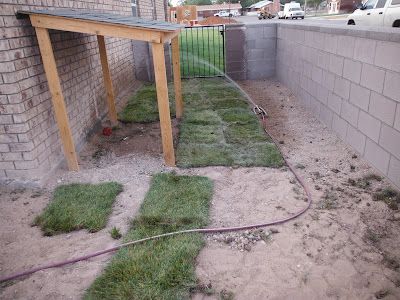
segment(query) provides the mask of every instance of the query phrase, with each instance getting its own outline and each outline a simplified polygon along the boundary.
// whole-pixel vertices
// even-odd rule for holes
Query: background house
[[[265,0],[253,4],[246,8],[246,15],[257,15],[262,8],[264,8],[265,11],[270,13],[273,14],[277,14],[279,11],[281,6],[279,0],[275,0],[271,1],[267,0]]]
[[[216,13],[223,10],[232,12],[237,11],[240,15],[242,11],[242,7],[240,3],[224,3],[224,4],[204,5],[198,5],[197,8],[198,17],[202,18],[206,18],[207,17],[212,16]]]
[[[120,14],[130,16],[134,15],[150,19],[166,20],[167,1],[161,0],[104,0],[100,1],[86,0],[68,0],[48,1],[26,0],[2,0],[0,6],[0,179],[39,180],[50,174],[64,159],[58,128],[55,119],[47,83],[34,30],[28,19],[17,19],[15,13],[19,10],[44,9],[73,9],[97,11]],[[55,31],[50,32],[59,74],[75,143],[78,149],[84,144],[87,137],[106,113],[105,89],[103,81],[96,36],[76,33]],[[134,44],[130,40],[111,38],[106,38],[110,69],[116,95],[120,96],[132,92],[142,70],[146,68],[145,64],[152,63],[142,58],[148,57],[148,44]]]
[[[357,5],[361,3],[363,1],[359,0],[327,0],[327,10],[329,14],[346,13],[351,13],[356,9]]]

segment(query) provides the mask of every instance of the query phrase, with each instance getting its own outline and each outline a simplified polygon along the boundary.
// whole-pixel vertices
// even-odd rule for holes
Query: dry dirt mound
[[[212,25],[229,24],[233,24],[238,23],[237,21],[231,18],[225,18],[213,16],[206,18],[198,22],[199,25]]]

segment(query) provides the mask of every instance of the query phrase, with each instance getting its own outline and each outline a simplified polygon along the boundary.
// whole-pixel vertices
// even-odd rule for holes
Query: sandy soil
[[[274,81],[242,82],[242,86],[251,93],[255,100],[266,108],[270,116],[268,128],[281,144],[284,152],[292,163],[296,165],[311,187],[315,202],[307,214],[292,222],[269,229],[232,234],[207,235],[207,245],[198,256],[197,271],[200,284],[209,285],[216,291],[210,296],[195,294],[194,299],[218,299],[221,295],[227,299],[232,296],[236,299],[317,299],[332,298],[349,299],[400,298],[400,290],[396,287],[400,284],[399,265],[400,251],[399,226],[400,214],[396,214],[383,203],[371,201],[371,191],[387,185],[386,181],[374,182],[366,190],[347,184],[348,178],[356,179],[373,171],[319,122],[300,108],[288,90]],[[14,189],[7,187],[0,187],[0,274],[4,275],[51,261],[57,261],[78,256],[114,245],[119,242],[111,239],[109,231],[115,225],[125,233],[148,188],[151,175],[157,172],[171,170],[162,164],[158,124],[124,125],[110,137],[95,135],[80,154],[82,170],[78,173],[59,170],[42,189]],[[211,211],[211,226],[241,225],[274,220],[288,216],[306,205],[303,192],[288,169],[208,167],[204,168],[177,170],[182,174],[195,174],[207,176],[214,180],[215,188]],[[51,193],[57,185],[73,182],[99,182],[113,180],[124,184],[124,192],[119,195],[106,228],[96,233],[81,231],[44,238],[39,229],[29,225],[51,199]],[[0,299],[79,299],[108,262],[111,254],[62,268],[40,272],[17,281],[0,285]]]
[[[70,172],[60,169],[46,184],[43,188],[37,189],[0,187],[0,274],[4,275],[31,268],[40,265],[76,257],[114,246],[120,242],[112,239],[109,232],[115,226],[125,233],[129,226],[129,222],[134,216],[141,204],[148,189],[152,173],[170,170],[164,166],[160,153],[162,147],[158,145],[159,125],[124,125],[110,137],[95,135],[80,154],[81,172]],[[30,225],[34,219],[44,208],[51,199],[53,190],[57,185],[78,182],[98,183],[105,181],[116,181],[122,183],[125,190],[118,196],[106,228],[96,233],[89,233],[83,230],[51,237],[44,237],[39,228]],[[61,268],[43,271],[19,280],[0,285],[0,299],[79,299],[111,258],[111,255],[105,255],[86,262],[82,262]],[[143,136],[149,137],[144,140]]]
[[[388,184],[384,182],[374,182],[366,189],[358,188],[348,184],[348,178],[356,179],[374,171],[322,124],[299,106],[291,92],[276,81],[248,81],[239,83],[252,97],[255,102],[265,108],[269,114],[268,129],[280,143],[284,153],[292,164],[296,165],[312,190],[314,202],[308,213],[294,221],[278,226],[266,241],[262,240],[245,249],[232,246],[231,239],[225,240],[215,236],[208,237],[206,246],[198,257],[197,273],[201,284],[213,288],[216,293],[210,296],[196,294],[193,299],[218,299],[222,296],[238,299],[371,299],[379,298],[400,299],[399,259],[400,255],[399,214],[389,209],[384,203],[372,201],[371,194],[375,190]],[[284,216],[283,212],[296,210],[301,204],[291,198],[293,194],[287,181],[291,173],[277,171],[273,173],[256,170],[246,171],[234,170],[229,180],[217,172],[206,173],[216,181],[217,187],[212,210],[212,226],[223,226],[271,220]],[[262,185],[252,181],[262,177]]]

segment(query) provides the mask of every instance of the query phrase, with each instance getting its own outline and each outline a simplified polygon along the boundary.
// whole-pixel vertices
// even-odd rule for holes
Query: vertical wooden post
[[[42,28],[36,27],[35,29],[41,54],[46,75],[51,95],[52,95],[52,101],[56,119],[58,125],[69,170],[78,171],[79,169],[75,147],[69,123],[65,102],[63,97],[55,60],[51,43],[51,42],[47,28]]]
[[[106,90],[107,96],[107,101],[109,113],[109,117],[112,123],[115,124],[117,123],[117,114],[115,104],[115,99],[113,87],[108,62],[105,41],[104,36],[100,35],[97,35],[97,39],[98,41],[100,58],[102,67],[104,82]]]
[[[160,122],[162,141],[164,158],[167,165],[171,166],[175,166],[175,157],[173,143],[172,128],[170,114],[168,94],[168,90],[166,72],[164,51],[164,47],[163,43],[152,43],[153,60],[155,73],[155,79],[156,85],[158,106]]]
[[[179,44],[179,40],[178,36],[177,36],[172,39],[171,44],[172,42],[172,54],[173,70],[174,84],[175,96],[176,116],[177,118],[181,118],[183,114],[183,105],[181,81],[180,64]]]

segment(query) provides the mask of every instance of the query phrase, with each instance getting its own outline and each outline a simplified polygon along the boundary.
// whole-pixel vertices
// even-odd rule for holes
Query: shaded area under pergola
[[[115,97],[108,62],[105,43],[105,36],[151,42],[152,47],[160,124],[164,158],[167,165],[174,166],[175,160],[169,104],[164,49],[164,43],[171,41],[176,107],[176,117],[181,118],[183,110],[183,103],[181,89],[181,83],[178,35],[181,29],[180,25],[160,21],[148,20],[127,16],[78,10],[33,10],[31,11],[18,11],[19,16],[29,16],[32,25],[35,29],[52,100],[56,119],[58,125],[69,170],[79,171],[78,160],[70,126],[55,59],[48,30],[51,29],[97,35],[99,51],[107,97],[109,116],[112,123],[117,123],[117,114],[115,104]]]

